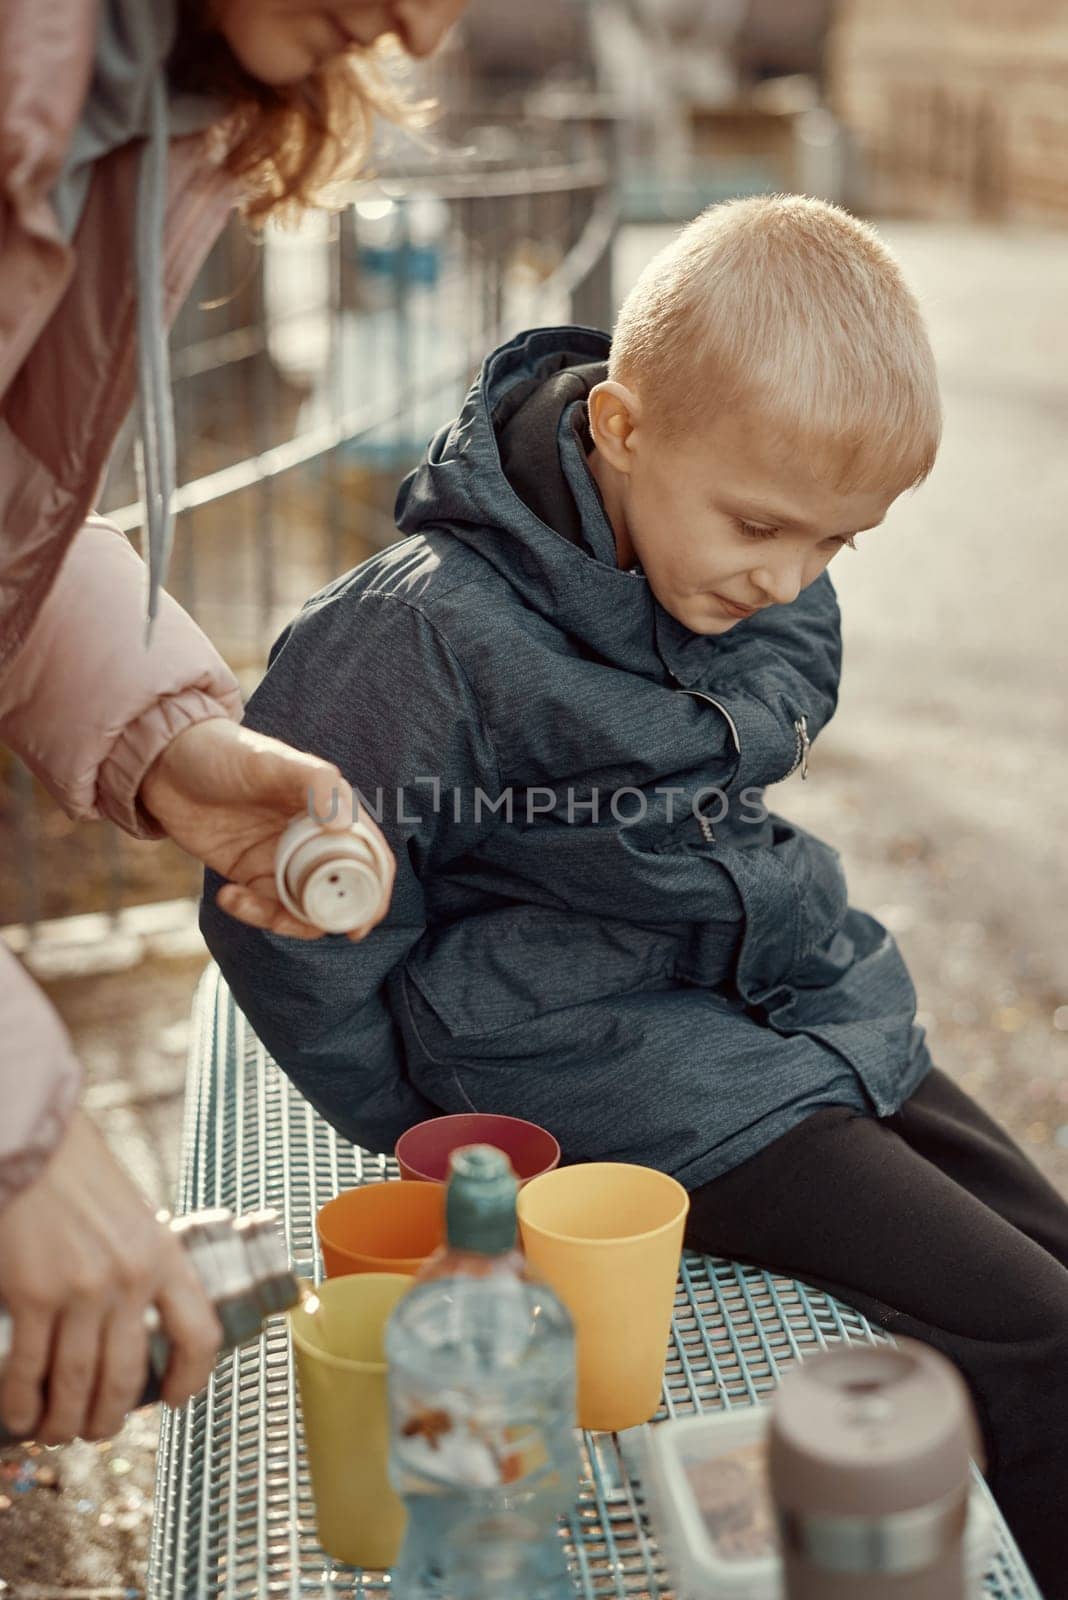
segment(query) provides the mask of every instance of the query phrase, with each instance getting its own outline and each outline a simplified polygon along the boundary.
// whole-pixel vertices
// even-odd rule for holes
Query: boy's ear
[[[618,471],[628,473],[632,470],[636,440],[634,436],[640,420],[640,401],[635,392],[615,380],[604,380],[591,390],[588,401],[589,422],[594,443],[599,453]]]

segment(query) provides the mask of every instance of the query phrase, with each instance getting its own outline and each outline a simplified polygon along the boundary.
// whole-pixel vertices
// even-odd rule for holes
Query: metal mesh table
[[[220,1360],[207,1395],[162,1418],[148,1584],[152,1600],[259,1600],[271,1596],[360,1596],[390,1593],[389,1573],[349,1570],[324,1555],[317,1544],[285,1322],[276,1318],[260,1341]],[[197,988],[178,1204],[179,1211],[222,1205],[239,1212],[272,1205],[282,1215],[293,1264],[306,1277],[321,1277],[314,1230],[315,1210],[341,1188],[395,1176],[395,1162],[349,1146],[314,1112],[265,1054],[212,966]],[[887,1338],[853,1310],[799,1283],[724,1261],[686,1254],[681,1267],[659,1418],[745,1406],[767,1396],[793,1361],[833,1341],[876,1342]],[[603,1434],[583,1436],[584,1480],[568,1533],[577,1596],[669,1600],[672,1593],[645,1518],[641,1488],[628,1464],[627,1437]],[[1000,1517],[998,1549],[984,1594],[997,1600],[1041,1600]]]

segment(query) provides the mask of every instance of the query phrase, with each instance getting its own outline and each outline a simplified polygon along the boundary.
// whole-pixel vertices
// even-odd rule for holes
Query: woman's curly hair
[[[211,24],[211,0],[182,0],[178,36],[168,64],[168,76],[174,89],[212,96],[233,108],[218,127],[222,165],[242,187],[241,211],[256,228],[269,219],[294,220],[305,208],[331,204],[334,187],[360,171],[371,145],[376,115],[409,126],[423,125],[431,108],[429,103],[406,100],[395,79],[399,50],[389,40],[336,57],[297,84],[278,86],[265,84],[248,73],[237,60],[224,37]]]

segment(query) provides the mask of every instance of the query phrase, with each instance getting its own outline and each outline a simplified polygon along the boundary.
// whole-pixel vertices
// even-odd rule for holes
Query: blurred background
[[[256,243],[236,221],[211,256],[172,336],[182,491],[170,585],[252,689],[275,636],[311,591],[392,540],[395,487],[437,426],[455,411],[483,354],[524,326],[570,320],[603,326],[649,256],[704,204],[734,195],[795,190],[840,202],[876,223],[899,254],[928,314],[945,389],[946,439],[933,479],[834,566],[845,618],[846,664],[839,714],[815,750],[807,783],[795,778],[770,803],[836,844],[850,874],[851,898],[891,926],[911,963],[935,1059],[1008,1126],[1050,1178],[1068,1193],[1068,948],[1064,915],[1068,826],[1068,315],[1068,0],[540,0],[536,7],[479,0],[414,87],[435,97],[440,113],[425,137],[384,136],[371,178],[354,187],[341,212]],[[88,1105],[153,1201],[169,1200],[177,1158],[190,995],[206,956],[195,927],[199,871],[173,847],[138,845],[104,824],[74,826],[0,750],[0,928],[54,995],[89,1071]],[[156,1424],[149,1413],[112,1446],[0,1458],[0,1593],[138,1595],[143,1578]],[[117,451],[101,505],[137,540],[141,525],[130,436]]]

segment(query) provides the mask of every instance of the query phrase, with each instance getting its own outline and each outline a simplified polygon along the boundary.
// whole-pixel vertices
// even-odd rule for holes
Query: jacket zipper
[[[803,780],[808,777],[808,761],[811,742],[807,727],[807,716],[803,714],[793,722],[795,737],[795,757],[792,765],[784,777],[789,777],[800,766]],[[726,707],[718,700],[706,693],[690,689],[682,689],[685,693],[703,700],[717,708],[728,723],[732,736],[736,752],[741,753],[740,740],[736,724]]]
[[[706,843],[711,845],[717,842],[713,825],[709,819],[702,814],[697,814],[697,820],[704,839]]]
[[[793,762],[781,781],[790,776],[800,767],[802,780],[807,779],[809,754],[811,746],[806,714],[801,714],[793,723],[795,738],[795,753]],[[721,712],[730,729],[736,753],[741,754],[741,745],[737,727],[733,718],[723,703],[705,692],[684,688],[680,685],[682,692],[711,704]],[[714,842],[714,833],[710,838],[712,824],[701,818],[702,829],[708,842]]]
[[[690,689],[684,689],[681,691],[693,697],[698,698],[716,707],[724,717],[730,729],[736,753],[741,754],[741,745],[737,727],[733,718],[725,706],[718,700],[706,693]]]
[[[807,718],[804,714],[794,721],[795,741],[795,758],[788,772],[784,774],[784,779],[792,775],[800,765],[802,779],[806,779],[808,774],[808,760],[810,748],[810,739],[807,727]]]
[[[684,689],[681,691],[706,702],[718,709],[728,724],[736,753],[740,755],[741,751],[740,739],[735,721],[725,706],[718,700],[706,693],[690,689]],[[717,843],[713,823],[706,817],[698,813],[697,820],[706,844],[713,845]]]

